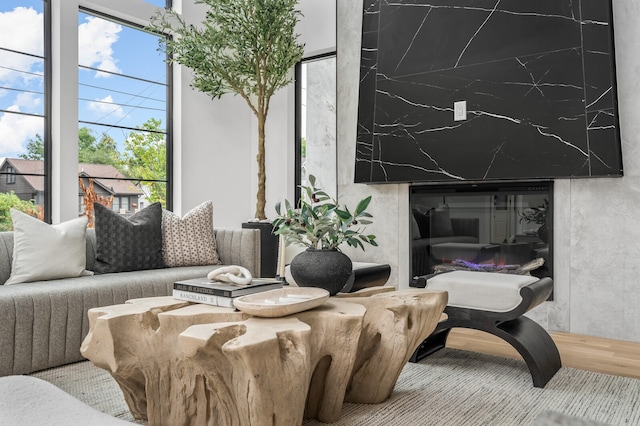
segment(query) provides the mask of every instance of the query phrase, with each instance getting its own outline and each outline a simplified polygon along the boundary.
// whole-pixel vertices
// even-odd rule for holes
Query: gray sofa
[[[424,238],[417,234],[412,241],[412,277],[422,276],[432,273],[434,266],[442,262],[432,255],[432,246],[444,243],[478,243],[479,231],[479,218],[451,218],[452,235],[448,236],[434,237],[430,237]]]
[[[0,375],[25,374],[82,360],[79,349],[89,327],[87,313],[90,308],[124,303],[127,299],[170,295],[174,281],[204,276],[218,266],[204,265],[105,274],[10,285],[0,285]],[[246,266],[254,275],[260,271],[260,231],[255,229],[215,229],[218,254],[224,265],[235,264]],[[0,232],[0,283],[4,284],[10,275],[13,251],[13,232]],[[93,270],[96,247],[95,231],[88,228],[86,240],[87,270]]]

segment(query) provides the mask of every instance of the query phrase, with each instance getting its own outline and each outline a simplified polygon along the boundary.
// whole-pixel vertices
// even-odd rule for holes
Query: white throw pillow
[[[207,201],[196,207],[181,218],[171,211],[163,210],[162,221],[163,247],[163,255],[166,266],[170,267],[221,264],[217,250],[213,226],[213,205],[211,201]]]
[[[10,211],[14,229],[14,243],[11,275],[4,285],[45,280],[74,277],[91,274],[91,272],[85,270],[86,264],[86,237],[87,217],[82,217],[55,225],[51,225],[12,208]]]

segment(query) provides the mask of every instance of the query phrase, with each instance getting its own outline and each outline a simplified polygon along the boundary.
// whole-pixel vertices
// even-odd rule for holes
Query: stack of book
[[[218,306],[234,308],[233,302],[235,298],[246,295],[281,288],[283,287],[283,281],[277,279],[257,278],[252,279],[251,283],[247,285],[243,285],[221,282],[214,282],[205,277],[174,282],[173,288],[173,297],[176,299]]]

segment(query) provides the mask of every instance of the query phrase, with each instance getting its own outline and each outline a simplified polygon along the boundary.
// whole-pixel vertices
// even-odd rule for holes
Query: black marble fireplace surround
[[[622,168],[615,77],[611,0],[364,0],[355,183],[475,181],[513,179],[529,180],[562,177],[622,176]],[[455,120],[454,105],[458,101],[459,110]]]

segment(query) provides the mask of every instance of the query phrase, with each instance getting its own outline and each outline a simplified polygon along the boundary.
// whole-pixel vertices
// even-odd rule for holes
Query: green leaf
[[[372,197],[370,196],[369,196],[364,199],[360,201],[356,207],[354,214],[357,216],[364,212],[368,206],[370,202]]]
[[[307,247],[322,248],[337,248],[344,243],[350,246],[364,250],[364,244],[370,244],[377,247],[375,236],[364,234],[365,226],[372,223],[372,215],[365,211],[371,200],[370,196],[358,203],[356,210],[357,214],[352,214],[347,206],[339,206],[336,201],[320,188],[315,187],[315,177],[309,179],[310,185],[306,186],[301,185],[302,196],[300,200],[298,209],[293,209],[290,203],[285,199],[286,210],[282,211],[281,203],[276,204],[276,210],[280,216],[273,221],[276,235],[283,235],[287,244],[293,242]]]
[[[339,216],[342,221],[349,221],[352,217],[348,210],[341,210],[337,208],[335,209],[335,213]]]

